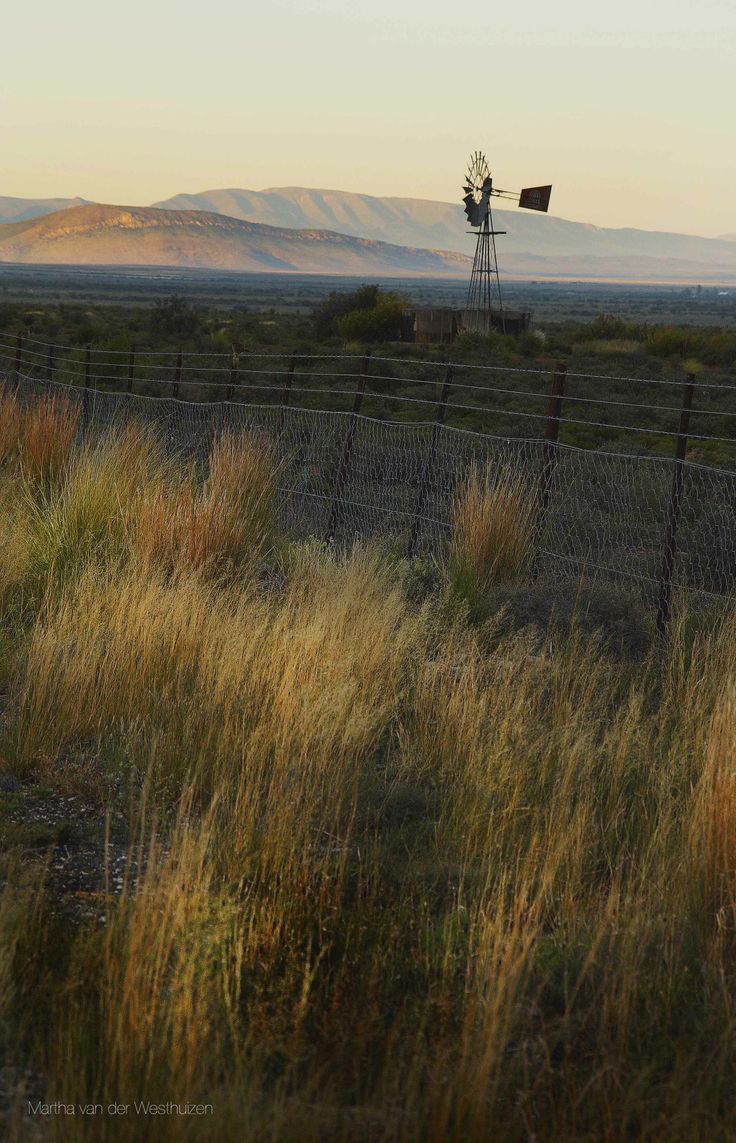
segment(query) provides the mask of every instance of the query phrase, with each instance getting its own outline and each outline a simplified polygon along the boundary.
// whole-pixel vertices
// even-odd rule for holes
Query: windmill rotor
[[[491,173],[484,155],[480,152],[476,152],[471,156],[463,189],[465,193],[463,200],[465,207],[465,212],[471,226],[481,226],[489,207],[489,202],[492,191],[492,184]]]

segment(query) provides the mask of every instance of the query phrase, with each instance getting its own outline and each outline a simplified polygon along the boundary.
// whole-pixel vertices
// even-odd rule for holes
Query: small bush
[[[355,309],[337,320],[336,327],[341,337],[347,341],[374,342],[400,339],[401,334],[404,303],[393,295],[380,298],[374,308]]]
[[[324,301],[313,310],[312,321],[315,335],[326,338],[338,335],[345,340],[374,341],[397,339],[401,336],[402,313],[408,299],[397,293],[382,290],[378,285],[366,284],[354,291],[344,292],[332,291]]]
[[[153,337],[158,338],[162,336],[166,338],[191,339],[196,338],[201,331],[203,323],[203,316],[198,308],[179,296],[174,296],[169,298],[156,301],[150,313],[150,329]]]
[[[601,313],[587,327],[586,331],[591,340],[628,341],[637,342],[643,340],[647,333],[647,326],[640,323],[631,322],[610,313]]]

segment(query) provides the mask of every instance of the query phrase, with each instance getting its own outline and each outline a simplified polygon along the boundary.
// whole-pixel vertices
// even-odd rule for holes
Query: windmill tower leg
[[[498,297],[498,310],[502,330],[505,332],[505,326],[495,240],[495,233],[492,223],[492,216],[489,209],[478,232],[475,254],[466,304],[465,319],[465,327],[469,330],[487,335],[493,331],[492,315],[494,295]]]
[[[489,281],[492,274],[495,278],[495,286],[498,298],[499,316],[502,334],[506,333],[500,280],[495,239],[496,233],[501,233],[494,230],[492,217],[492,213],[489,202],[488,220],[492,253],[489,250]]]

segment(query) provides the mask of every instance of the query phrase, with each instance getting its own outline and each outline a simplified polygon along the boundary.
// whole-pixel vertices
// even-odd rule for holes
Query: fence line
[[[23,401],[50,393],[63,393],[80,408],[80,433],[120,423],[121,417],[136,417],[151,425],[172,452],[204,461],[217,433],[254,429],[269,435],[281,463],[280,523],[290,535],[319,537],[343,545],[358,537],[379,536],[390,542],[398,553],[420,558],[439,553],[448,541],[452,496],[471,465],[511,466],[537,499],[536,572],[547,582],[587,579],[626,585],[657,610],[663,631],[675,598],[688,594],[725,601],[736,590],[736,473],[684,460],[688,424],[680,425],[677,454],[670,458],[590,451],[563,444],[557,437],[566,378],[562,369],[556,375],[556,390],[547,413],[545,439],[495,436],[447,426],[439,412],[447,408],[454,381],[452,367],[445,367],[445,379],[433,422],[390,422],[364,415],[355,390],[353,411],[304,409],[286,403],[262,404],[239,400],[201,402],[104,390],[76,385],[10,372],[6,377]],[[364,358],[364,377],[368,375],[368,358]]]
[[[0,370],[83,386],[111,386],[133,392],[167,391],[176,399],[184,393],[211,401],[216,394],[231,402],[236,391],[247,401],[251,393],[261,394],[266,405],[337,405],[355,398],[355,390],[344,381],[363,386],[363,404],[378,407],[379,420],[432,420],[438,406],[445,364],[413,356],[399,357],[373,356],[369,380],[364,379],[358,364],[363,355],[339,353],[311,354],[232,350],[228,353],[186,353],[179,351],[94,350],[74,348],[19,335],[0,334]],[[567,370],[564,410],[557,415],[568,443],[581,433],[602,443],[612,435],[631,434],[637,451],[652,447],[661,450],[668,440],[676,446],[678,405],[616,398],[601,392],[602,386],[622,382],[681,389],[685,378],[639,378],[590,374]],[[549,378],[551,369],[453,362],[453,398],[447,405],[446,420],[467,428],[480,420],[485,432],[524,437],[535,421],[541,438],[550,420],[539,406],[549,395],[539,391],[540,378]],[[695,402],[690,415],[697,420],[688,440],[719,448],[718,458],[736,468],[736,437],[712,431],[697,418],[714,418],[715,428],[736,426],[736,414],[729,409],[704,407]],[[698,381],[697,392],[705,399],[735,390],[736,386]],[[593,393],[572,392],[575,385],[596,383],[599,389]],[[400,366],[402,371],[377,372],[384,365]],[[663,424],[651,424],[652,414],[660,414]],[[566,415],[568,406],[575,406],[576,416]],[[493,384],[477,383],[479,376]],[[532,408],[517,407],[528,402]]]

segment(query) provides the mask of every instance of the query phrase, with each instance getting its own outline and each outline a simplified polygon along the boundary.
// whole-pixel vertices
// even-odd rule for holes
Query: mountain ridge
[[[88,201],[78,196],[73,198],[55,198],[29,199],[0,195],[0,224],[25,221],[77,205],[85,205]]]
[[[394,196],[384,197],[316,188],[282,187],[256,191],[239,188],[226,188],[178,195],[153,205],[165,208],[205,209],[263,223],[302,227],[318,225],[382,241],[469,253],[473,248],[462,204]],[[728,263],[734,258],[731,240],[632,228],[608,228],[560,218],[554,215],[503,209],[494,210],[494,225],[506,232],[501,244],[503,255],[538,254],[553,257],[577,254],[595,257],[648,256],[681,258],[708,263],[724,258]]]
[[[21,222],[0,225],[0,261],[81,265],[166,265],[256,271],[417,275],[461,276],[467,274],[470,260],[462,255],[383,243],[327,231],[270,227],[210,212],[194,211],[173,211],[150,207],[130,207],[107,204],[85,204]]]
[[[56,264],[147,265],[368,276],[467,276],[473,244],[460,206],[405,198],[382,199],[345,192],[323,192],[307,188],[283,188],[266,192],[226,191],[208,193],[217,206],[255,212],[259,217],[282,218],[281,225],[235,217],[220,210],[172,209],[165,206],[137,207],[82,203],[31,218],[0,224],[0,260]],[[541,215],[494,211],[494,223],[510,232],[498,243],[501,273],[518,278],[695,284],[736,285],[736,242],[626,229],[616,231]],[[410,234],[418,243],[401,243],[346,232],[350,227],[387,235]],[[425,245],[429,239],[460,233],[463,251]],[[298,226],[283,224],[284,202],[288,223],[328,215],[332,226]],[[194,203],[203,196],[179,196]]]

